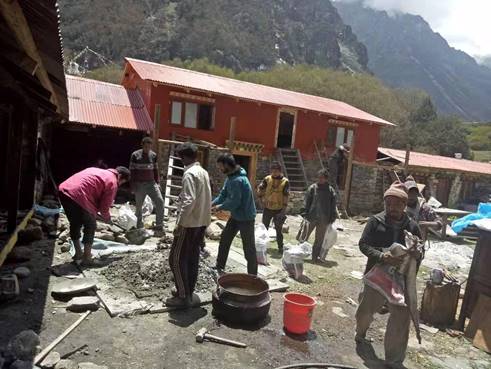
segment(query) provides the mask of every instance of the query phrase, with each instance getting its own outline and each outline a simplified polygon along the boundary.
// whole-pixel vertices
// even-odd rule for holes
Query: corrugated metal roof
[[[130,58],[124,58],[142,79],[188,88],[230,96],[248,100],[259,101],[276,105],[297,108],[328,114],[336,118],[345,118],[385,125],[393,125],[391,123],[352,106],[346,103],[335,100],[252,83],[237,80],[188,70]]]
[[[122,86],[104,82],[74,76],[66,75],[66,79],[69,107],[69,120],[72,122],[109,127],[114,128],[147,131],[153,130],[153,124],[145,107],[142,98],[137,90],[127,90]]]
[[[447,157],[416,152],[411,151],[409,161],[409,166],[414,166],[431,168],[455,171],[478,173],[478,174],[491,175],[491,164],[463,159],[458,159]],[[385,155],[394,158],[404,164],[406,152],[403,150],[399,150],[379,147],[379,152]]]

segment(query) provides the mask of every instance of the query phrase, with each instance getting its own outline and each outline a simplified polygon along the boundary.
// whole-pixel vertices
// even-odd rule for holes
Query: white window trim
[[[280,118],[281,112],[283,112],[291,114],[294,116],[294,123],[292,131],[292,141],[290,149],[295,147],[296,132],[297,126],[297,121],[298,111],[294,109],[283,107],[285,108],[279,108],[277,113],[276,126],[274,141],[274,147],[278,149],[278,140],[279,130]]]

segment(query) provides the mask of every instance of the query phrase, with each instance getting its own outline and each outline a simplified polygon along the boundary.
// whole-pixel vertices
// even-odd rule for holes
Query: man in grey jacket
[[[203,169],[197,159],[197,147],[190,143],[185,143],[178,148],[177,152],[185,167],[182,183],[182,189],[179,196],[178,213],[174,238],[169,257],[169,262],[174,275],[175,287],[172,291],[173,297],[166,299],[166,305],[185,308],[192,305],[194,291],[198,275],[200,248],[204,241],[206,227],[211,223],[211,191],[209,177],[207,171]]]

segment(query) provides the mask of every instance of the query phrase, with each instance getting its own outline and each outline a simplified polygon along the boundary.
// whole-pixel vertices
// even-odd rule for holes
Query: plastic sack
[[[119,215],[117,219],[117,224],[121,227],[126,230],[130,230],[132,228],[136,228],[137,222],[137,218],[135,214],[131,209],[129,205],[129,203],[126,203],[120,207],[119,211]]]
[[[152,214],[154,208],[153,203],[149,196],[147,195],[145,198],[142,209],[142,216],[145,217]]]
[[[285,246],[285,253],[292,257],[297,258],[303,259],[310,258],[312,254],[312,246],[311,244],[307,242],[303,242],[303,243],[297,245],[287,244]]]
[[[40,215],[44,217],[53,216],[59,214],[62,210],[62,208],[48,208],[44,206],[37,204],[35,204],[34,207],[35,213]]]
[[[382,294],[389,303],[398,306],[406,306],[404,293],[405,287],[405,280],[403,275],[398,272],[395,267],[385,264],[377,264],[362,278],[365,284]]]
[[[299,279],[303,274],[303,257],[299,257],[295,255],[292,255],[286,250],[283,255],[282,261],[282,265],[285,270],[291,278],[295,279]]]
[[[330,224],[327,228],[323,241],[321,248],[320,254],[319,256],[321,260],[325,261],[327,256],[328,252],[336,242],[337,240],[337,231],[334,225],[335,224]]]
[[[268,265],[267,257],[267,253],[268,243],[270,239],[269,236],[268,231],[265,226],[261,223],[255,227],[255,241],[256,255],[258,264]]]

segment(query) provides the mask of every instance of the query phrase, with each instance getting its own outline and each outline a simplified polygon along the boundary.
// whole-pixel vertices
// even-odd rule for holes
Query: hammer
[[[233,346],[242,348],[246,348],[247,346],[246,344],[239,342],[223,338],[208,334],[206,328],[202,328],[197,332],[196,337],[196,342],[201,343],[206,339],[207,340],[212,341],[218,343],[225,344]]]

